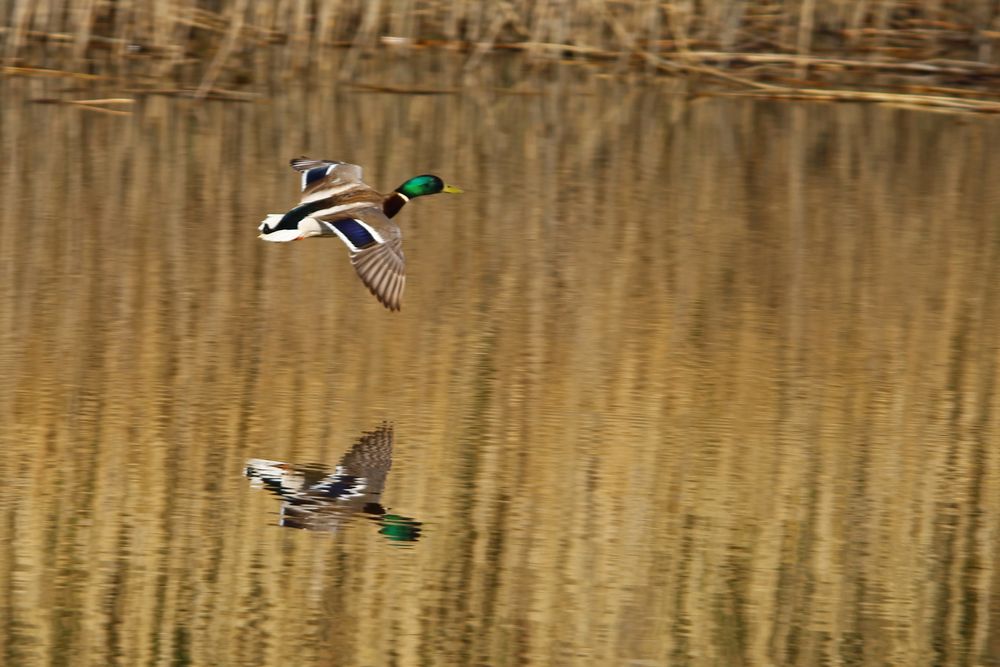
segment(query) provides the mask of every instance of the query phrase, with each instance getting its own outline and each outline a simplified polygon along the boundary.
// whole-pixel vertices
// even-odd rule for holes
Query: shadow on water
[[[378,526],[378,532],[392,542],[401,543],[417,542],[421,533],[421,521],[392,513],[380,503],[385,482],[392,464],[393,425],[383,424],[374,430],[364,433],[335,467],[318,464],[299,465],[271,460],[253,458],[247,461],[244,473],[252,485],[267,489],[281,500],[279,524],[284,527],[336,533],[351,519],[359,516],[370,520]]]

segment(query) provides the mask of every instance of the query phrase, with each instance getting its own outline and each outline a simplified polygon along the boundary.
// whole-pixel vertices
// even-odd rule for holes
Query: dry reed
[[[856,90],[907,97],[891,102],[951,108],[934,100],[952,89],[973,90],[992,97],[1000,74],[995,45],[1000,36],[997,8],[985,0],[966,0],[950,3],[882,0],[758,3],[730,0],[712,3],[662,2],[651,0],[492,0],[481,2],[341,0],[336,2],[149,0],[131,2],[80,0],[0,0],[0,51],[11,74],[27,74],[23,66],[61,70],[86,69],[118,76],[177,80],[199,96],[209,96],[217,82],[229,88],[265,78],[257,66],[262,60],[287,72],[318,66],[334,47],[349,49],[338,70],[341,78],[356,79],[359,58],[372,51],[408,52],[417,49],[443,49],[466,53],[466,76],[473,76],[488,54],[512,50],[523,52],[535,63],[563,62],[612,63],[616,68],[686,75],[730,87],[766,83],[777,97],[815,98],[821,89],[823,99],[873,101]],[[994,105],[965,102],[961,110],[996,111]]]

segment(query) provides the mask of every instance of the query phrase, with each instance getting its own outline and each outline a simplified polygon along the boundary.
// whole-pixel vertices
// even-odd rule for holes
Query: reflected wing
[[[350,474],[371,479],[383,477],[387,474],[391,466],[392,458],[393,428],[390,424],[384,424],[375,430],[363,434],[352,448],[341,460],[340,464]]]
[[[350,189],[348,186],[355,184],[362,184],[362,170],[360,166],[344,162],[325,160],[316,160],[302,156],[291,160],[291,167],[302,174],[302,191],[304,195],[314,195],[319,192],[323,192],[326,197],[326,191],[331,191],[329,195]]]
[[[381,495],[392,461],[393,427],[389,424],[383,424],[373,431],[364,433],[346,454],[341,459],[338,470],[342,476],[362,481],[364,494]]]

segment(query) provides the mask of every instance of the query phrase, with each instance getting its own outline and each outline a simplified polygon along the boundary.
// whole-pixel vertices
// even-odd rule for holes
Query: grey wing
[[[362,170],[360,166],[344,162],[325,160],[316,160],[303,156],[290,160],[290,167],[302,173],[302,191],[312,193],[362,182]]]
[[[351,253],[351,262],[361,280],[384,306],[397,312],[401,306],[401,300],[405,285],[405,261],[402,250],[401,237],[397,236],[379,244]]]
[[[399,227],[389,220],[380,208],[370,207],[328,215],[319,215],[309,220],[316,220],[321,235],[336,235],[344,242],[350,252],[351,262],[361,280],[383,305],[392,310],[399,310],[405,285],[405,260],[402,249],[402,235]]]

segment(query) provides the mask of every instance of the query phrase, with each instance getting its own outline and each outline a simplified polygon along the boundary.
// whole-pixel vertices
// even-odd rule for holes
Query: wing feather
[[[329,190],[344,190],[347,185],[358,184],[362,185],[362,170],[360,166],[345,162],[326,160],[317,160],[302,156],[290,160],[290,166],[297,171],[302,173],[302,192],[311,195]]]
[[[382,304],[391,310],[396,311],[400,309],[402,296],[405,285],[405,261],[399,236],[352,254],[351,261],[359,277]]]
[[[309,158],[305,156],[301,156],[290,160],[290,166],[297,171],[301,172],[305,172],[318,167],[326,167],[335,166],[337,171],[344,174],[356,174],[356,180],[360,181],[362,177],[362,168],[358,165],[341,161],[325,160],[320,160]]]

